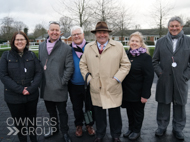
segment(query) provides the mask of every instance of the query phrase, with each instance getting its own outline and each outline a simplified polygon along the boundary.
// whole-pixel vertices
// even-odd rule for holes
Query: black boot
[[[44,138],[48,138],[55,135],[59,133],[59,128],[57,127],[50,127],[50,129],[44,136]]]
[[[70,136],[69,137],[68,133],[64,133],[63,136],[63,138],[64,142],[72,142]]]

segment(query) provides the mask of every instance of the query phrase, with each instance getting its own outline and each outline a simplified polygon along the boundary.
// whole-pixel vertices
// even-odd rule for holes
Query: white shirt
[[[173,52],[175,52],[178,39],[174,39],[172,40],[173,46]]]

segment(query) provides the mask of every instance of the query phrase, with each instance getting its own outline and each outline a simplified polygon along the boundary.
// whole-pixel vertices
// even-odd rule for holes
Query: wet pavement
[[[155,130],[157,129],[156,116],[157,102],[155,101],[155,97],[156,83],[157,79],[155,76],[153,85],[151,90],[152,94],[145,107],[145,115],[142,128],[141,131],[141,136],[134,142],[176,142],[180,141],[176,139],[172,133],[172,117],[173,113],[171,111],[171,116],[170,123],[168,127],[165,135],[161,137],[160,138],[155,136]],[[18,142],[18,140],[17,136],[13,135],[15,133],[14,129],[11,135],[7,135],[11,132],[10,131],[7,127],[12,124],[8,121],[7,120],[11,117],[8,108],[4,100],[3,91],[3,85],[0,80],[0,142]],[[37,112],[37,116],[38,116],[40,120],[38,124],[41,129],[38,129],[38,142],[63,142],[62,135],[61,133],[58,134],[48,139],[44,139],[42,129],[47,132],[48,128],[47,124],[43,124],[43,118],[48,118],[48,114],[46,110],[45,105],[42,99],[40,99],[38,105]],[[69,98],[67,104],[67,109],[69,117],[69,134],[72,139],[73,142],[93,142],[93,141],[95,137],[90,136],[86,133],[85,128],[84,126],[83,129],[83,135],[81,138],[77,138],[75,135],[74,117],[72,107],[72,105]],[[187,120],[185,129],[183,130],[185,137],[185,138],[184,142],[190,142],[190,97],[188,94],[188,99],[186,107]],[[126,110],[121,108],[122,118],[123,127],[122,130],[122,134],[120,138],[122,142],[132,142],[126,138],[123,138],[123,133],[127,132],[128,126],[128,121],[126,113]],[[106,132],[106,136],[104,137],[103,142],[112,142],[112,139],[110,134],[109,125],[109,121],[108,124]],[[190,82],[188,82],[189,84],[189,89],[190,87]]]

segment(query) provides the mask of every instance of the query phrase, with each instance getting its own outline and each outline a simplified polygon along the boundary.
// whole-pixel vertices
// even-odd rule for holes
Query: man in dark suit
[[[182,22],[181,18],[176,16],[171,18],[168,23],[168,31],[167,35],[158,40],[156,46],[153,57],[153,65],[156,73],[159,78],[157,83],[156,96],[156,101],[158,102],[157,117],[158,128],[155,133],[156,136],[162,136],[166,131],[170,118],[170,107],[173,102],[173,119],[172,123],[173,127],[173,133],[176,138],[182,140],[184,139],[184,135],[182,131],[184,129],[186,122],[186,115],[185,106],[187,102],[188,89],[188,85],[187,81],[189,80],[190,76],[190,37],[185,36],[183,30],[182,31],[183,26],[183,22]]]

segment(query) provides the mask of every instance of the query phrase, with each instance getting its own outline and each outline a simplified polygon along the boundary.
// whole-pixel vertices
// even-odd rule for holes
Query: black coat
[[[141,101],[141,97],[148,99],[150,97],[151,93],[151,88],[154,76],[154,71],[153,69],[151,56],[146,53],[140,54],[140,55],[135,57],[130,54],[130,52],[127,52],[128,57],[131,63],[131,69],[129,73],[123,81],[122,83],[123,93],[123,101],[133,102],[137,102]],[[124,105],[123,103],[122,105]]]
[[[38,98],[39,94],[38,88],[40,84],[42,77],[43,70],[37,58],[33,52],[29,51],[25,51],[22,57],[20,57],[16,51],[5,51],[2,56],[0,62],[0,78],[2,82],[4,85],[4,98],[7,103],[15,104],[24,103],[29,102],[27,101],[32,101]],[[24,87],[28,87],[27,90],[28,90],[30,94],[28,95],[24,95],[22,94]]]

